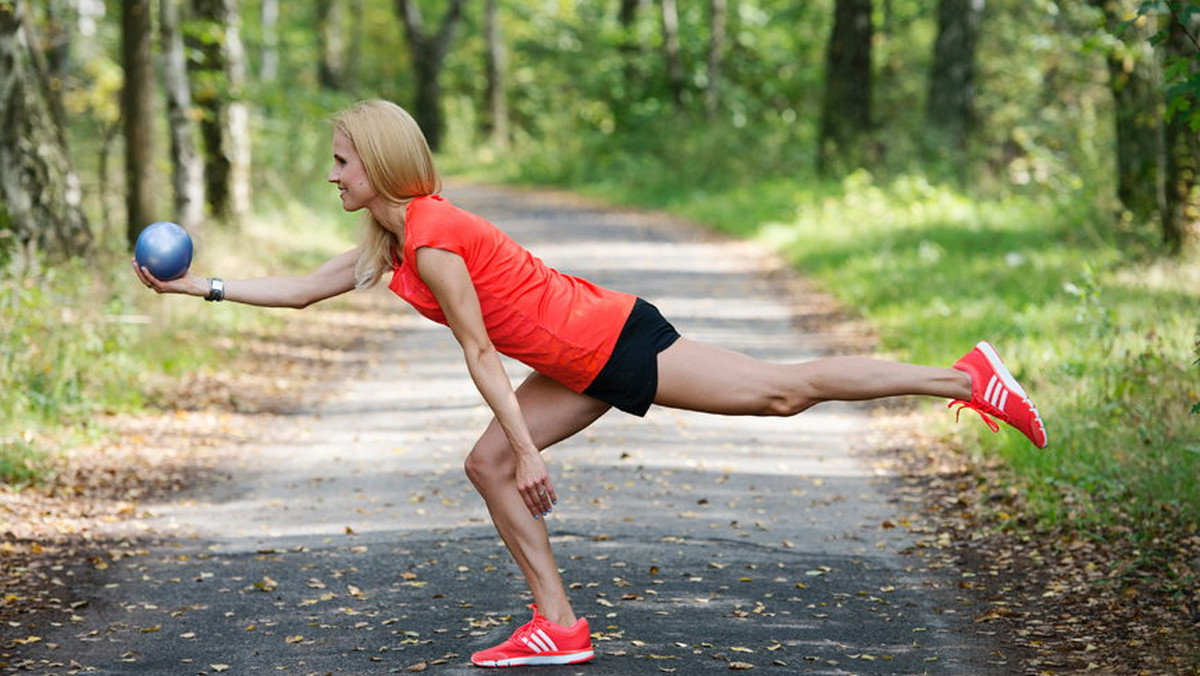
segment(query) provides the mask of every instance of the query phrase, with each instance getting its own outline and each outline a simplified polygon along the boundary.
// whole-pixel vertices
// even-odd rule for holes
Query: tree
[[[1108,31],[1115,39],[1107,54],[1109,85],[1113,97],[1116,149],[1117,198],[1136,224],[1151,224],[1160,230],[1165,206],[1164,174],[1165,166],[1164,144],[1162,127],[1163,103],[1160,65],[1150,41],[1153,31],[1153,17],[1145,16],[1127,22],[1128,17],[1136,17],[1135,8],[1124,0],[1093,0],[1103,14]]]
[[[495,147],[502,149],[507,147],[509,136],[509,123],[506,81],[506,67],[507,57],[500,26],[498,14],[498,0],[487,0],[484,25],[486,48],[485,54],[486,88],[485,95],[487,99],[484,120],[484,128]]]
[[[262,0],[260,11],[260,16],[262,36],[260,59],[259,79],[265,83],[273,83],[276,79],[278,74],[279,54],[279,0]]]
[[[705,90],[705,110],[707,118],[711,121],[716,117],[720,102],[720,88],[721,74],[725,48],[724,44],[726,30],[727,0],[710,0],[710,32],[708,62],[708,75]]]
[[[51,103],[54,93],[45,85],[50,79],[34,53],[33,25],[28,16],[29,8],[23,0],[0,2],[0,257],[7,257],[15,251],[41,250],[51,257],[59,259],[84,254],[92,243],[92,235],[83,210],[80,183],[70,161],[61,124]]]
[[[678,12],[675,0],[660,0],[663,37],[663,52],[666,65],[667,85],[673,104],[677,110],[682,109],[685,84],[684,71],[680,52],[679,35],[679,21]]]
[[[415,70],[416,90],[414,117],[422,128],[432,150],[440,149],[444,125],[444,118],[441,104],[442,94],[440,76],[453,39],[454,33],[462,15],[463,0],[448,0],[447,8],[436,33],[428,34],[418,0],[397,0],[397,9],[404,27],[411,58]]]
[[[818,154],[818,170],[828,175],[862,166],[866,161],[866,144],[871,125],[871,99],[872,87],[871,44],[873,36],[871,0],[837,0],[833,27],[826,49],[825,85],[822,106]]]
[[[143,226],[156,220],[154,156],[154,71],[152,61],[152,32],[150,0],[127,0],[122,5],[122,62],[124,73],[124,83],[122,91],[122,109],[125,144],[126,198],[126,234],[131,248]]]
[[[185,37],[198,59],[192,62],[193,99],[200,112],[201,139],[205,154],[205,190],[211,213],[219,219],[238,222],[250,209],[250,159],[249,114],[243,96],[245,65],[236,0],[192,0],[192,20]]]
[[[1170,253],[1178,253],[1183,250],[1188,234],[1200,220],[1200,8],[1188,3],[1186,12],[1179,6],[1186,3],[1168,2],[1169,14],[1160,35],[1165,55],[1164,64],[1168,77],[1168,111],[1165,122],[1165,210],[1163,216],[1164,241]]]
[[[179,19],[179,0],[160,0],[160,36],[166,94],[168,129],[170,140],[175,218],[184,224],[193,226],[200,223],[204,215],[204,180],[202,159],[196,142],[192,110],[191,88],[187,76],[183,39]]]
[[[974,123],[976,86],[976,55],[985,4],[984,0],[940,0],[938,8],[938,31],[929,79],[925,116],[929,139],[935,149],[945,149],[944,159],[948,159],[961,176],[965,168],[967,142]]]
[[[318,62],[318,80],[323,88],[331,90],[339,90],[344,88],[344,79],[346,64],[346,46],[344,35],[345,8],[343,0],[318,0],[317,6],[318,26],[317,35],[320,48],[320,58]]]

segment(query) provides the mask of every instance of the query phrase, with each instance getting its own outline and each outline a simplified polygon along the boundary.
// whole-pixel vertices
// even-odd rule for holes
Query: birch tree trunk
[[[260,16],[262,35],[259,78],[263,83],[272,83],[276,80],[278,73],[279,54],[278,45],[279,0],[262,0],[260,11]]]
[[[251,197],[249,120],[248,111],[242,97],[245,74],[245,65],[236,0],[193,0],[192,14],[195,29],[204,33],[206,38],[189,34],[189,46],[199,54],[199,61],[193,64],[193,99],[200,112],[200,133],[205,156],[205,193],[212,215],[223,221],[237,223],[249,210]]]
[[[68,157],[60,121],[54,114],[50,99],[53,94],[44,85],[48,80],[47,74],[38,72],[31,51],[33,28],[27,19],[29,9],[23,0],[0,2],[0,259],[41,251],[54,260],[85,254],[92,242],[92,234],[82,207],[82,189]]]

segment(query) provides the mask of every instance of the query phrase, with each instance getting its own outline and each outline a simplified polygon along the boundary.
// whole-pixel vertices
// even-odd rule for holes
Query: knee
[[[787,417],[796,415],[806,410],[817,403],[817,399],[798,393],[777,393],[768,397],[764,409],[764,415],[770,416]]]
[[[478,489],[507,476],[511,476],[513,472],[510,452],[506,458],[503,452],[499,453],[482,446],[476,446],[467,456],[464,462],[464,471],[471,482]]]

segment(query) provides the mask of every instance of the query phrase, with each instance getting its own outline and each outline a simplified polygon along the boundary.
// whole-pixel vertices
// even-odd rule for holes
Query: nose
[[[338,182],[337,168],[335,164],[329,171],[327,175],[327,181],[333,183]]]

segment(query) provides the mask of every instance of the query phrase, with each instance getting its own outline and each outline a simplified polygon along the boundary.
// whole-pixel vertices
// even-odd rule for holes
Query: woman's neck
[[[367,207],[375,221],[382,227],[395,235],[399,241],[403,241],[406,210],[410,200],[398,203],[379,199]]]

